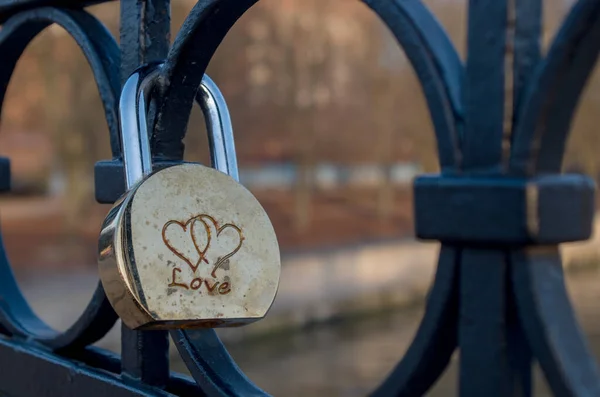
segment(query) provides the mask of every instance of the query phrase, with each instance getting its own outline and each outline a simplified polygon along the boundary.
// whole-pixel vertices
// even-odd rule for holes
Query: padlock
[[[201,88],[202,108],[207,125],[212,163],[216,169],[196,164],[179,164],[153,173],[146,114],[150,96],[158,81],[160,66],[142,68],[132,74],[123,87],[119,107],[121,135],[127,191],[111,209],[103,224],[99,240],[98,259],[100,278],[109,301],[124,323],[131,329],[205,328],[239,326],[256,321],[264,317],[275,299],[280,277],[280,252],[275,232],[268,216],[256,198],[230,175],[238,177],[231,125],[224,99],[215,84],[205,75]]]

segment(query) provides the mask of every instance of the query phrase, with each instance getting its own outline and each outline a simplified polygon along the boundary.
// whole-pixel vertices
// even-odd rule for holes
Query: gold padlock
[[[275,232],[267,214],[254,196],[237,181],[237,167],[231,125],[225,102],[216,85],[205,75],[201,89],[203,100],[202,107],[206,121],[214,169],[197,164],[183,164],[152,172],[149,136],[147,132],[146,109],[150,94],[157,81],[158,67],[137,70],[124,85],[120,101],[120,122],[127,191],[112,208],[104,222],[100,234],[98,259],[100,278],[108,298],[117,313],[128,327],[134,329],[160,329],[240,326],[263,318],[272,304],[278,288],[280,273],[280,252]]]

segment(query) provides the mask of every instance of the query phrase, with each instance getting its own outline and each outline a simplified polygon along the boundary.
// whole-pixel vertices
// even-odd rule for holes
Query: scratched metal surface
[[[573,112],[600,50],[600,1],[580,0],[574,4],[545,57],[540,50],[542,0],[469,0],[468,59],[463,64],[439,23],[420,0],[365,0],[394,34],[422,84],[436,136],[441,173],[437,184],[418,179],[416,234],[442,242],[437,273],[428,298],[425,315],[413,341],[402,360],[374,392],[374,396],[422,396],[440,376],[457,347],[461,352],[458,387],[460,396],[531,396],[531,362],[538,361],[555,396],[600,396],[600,373],[573,313],[565,288],[558,244],[589,237],[593,215],[589,205],[593,183],[584,177],[574,180],[559,173]],[[122,358],[88,346],[105,335],[117,319],[100,285],[81,317],[64,334],[53,331],[34,315],[18,289],[4,251],[0,255],[0,370],[0,391],[13,396],[87,395],[91,396],[170,395],[249,396],[266,395],[242,373],[212,330],[170,332],[194,380],[169,373],[167,332],[122,330]],[[122,82],[141,64],[165,60],[164,77],[169,83],[157,102],[152,148],[158,161],[181,162],[184,149],[182,142],[189,114],[207,64],[229,29],[257,0],[199,0],[169,48],[169,0],[121,1],[120,45],[83,7],[96,1],[40,0],[4,0],[0,2],[0,33],[2,100],[17,60],[30,40],[51,23],[59,23],[75,39],[90,62],[106,112],[114,158],[96,166],[96,194],[108,202],[123,191],[119,180],[105,177],[122,166],[117,124],[117,100]],[[555,210],[566,202],[582,204],[576,220]],[[6,190],[10,184],[7,158],[0,163],[0,187]],[[510,227],[482,227],[497,224],[508,210],[512,215]],[[514,189],[509,196],[491,194],[508,183]],[[443,202],[443,211],[434,218],[427,217],[430,208]],[[504,101],[507,78],[514,88],[512,101]],[[455,226],[445,227],[445,215],[456,216]],[[504,120],[508,111],[512,121],[506,128]],[[506,73],[505,64],[511,65],[512,73]],[[507,45],[514,50],[507,56]]]

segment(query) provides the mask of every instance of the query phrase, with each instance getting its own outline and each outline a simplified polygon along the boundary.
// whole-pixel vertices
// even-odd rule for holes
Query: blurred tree
[[[374,23],[366,31],[369,44],[367,58],[369,59],[367,76],[369,76],[370,98],[368,109],[371,122],[371,128],[378,138],[373,142],[383,178],[380,184],[378,196],[377,213],[380,219],[384,219],[389,216],[393,208],[393,185],[391,179],[391,171],[394,161],[394,145],[397,144],[395,137],[399,127],[393,117],[394,111],[397,107],[397,98],[402,87],[398,85],[398,64],[387,62],[388,58],[385,53],[387,47],[385,41],[390,39],[385,35],[386,32],[380,24]]]
[[[292,134],[296,147],[295,213],[294,218],[294,224],[298,231],[303,232],[307,230],[310,224],[312,192],[314,185],[316,139],[319,128],[319,116],[327,103],[326,85],[323,79],[327,63],[330,57],[325,19],[327,3],[317,0],[311,0],[309,4],[292,3],[294,8],[293,17],[290,23],[292,41],[291,62],[291,83],[290,87],[295,108]]]
[[[9,88],[3,127],[10,131],[44,131],[52,137],[52,145],[56,150],[54,166],[46,168],[47,179],[56,172],[65,175],[66,183],[64,195],[67,212],[66,233],[76,236],[81,230],[81,219],[85,219],[92,201],[93,165],[96,159],[102,156],[107,157],[109,150],[107,127],[93,77],[85,59],[74,41],[60,28],[53,26],[46,30],[32,42],[19,62]],[[15,88],[20,94],[13,99]]]
[[[48,35],[40,37],[40,51],[44,53],[42,57],[53,60],[47,62],[42,74],[48,97],[45,104],[43,115],[48,129],[52,136],[56,153],[58,171],[66,176],[65,205],[68,209],[65,227],[68,234],[74,236],[78,235],[86,225],[82,221],[89,213],[90,205],[93,201],[93,167],[96,160],[102,157],[106,158],[110,157],[107,126],[94,79],[87,62],[75,43],[62,29],[51,27]]]

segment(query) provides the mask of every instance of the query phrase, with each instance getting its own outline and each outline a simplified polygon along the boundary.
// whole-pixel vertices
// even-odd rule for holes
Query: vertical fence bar
[[[485,172],[497,170],[501,163],[502,150],[501,143],[504,135],[503,124],[504,116],[505,68],[506,42],[508,11],[508,0],[470,0],[468,12],[468,49],[464,95],[465,102],[466,124],[463,148],[463,166],[466,171],[474,171]]]
[[[542,6],[542,0],[519,1],[513,0],[517,3],[514,6],[515,21],[514,46],[514,61],[513,70],[514,78],[513,101],[515,109],[515,122],[518,117],[517,109],[519,109],[526,90],[527,85],[534,73],[541,59]]]
[[[166,58],[170,43],[170,0],[126,0],[121,2],[121,24],[120,28],[121,62],[121,80],[123,84],[130,74],[140,65]],[[133,331],[122,324],[121,337],[122,361],[122,373],[151,385],[164,388],[169,378],[169,340],[167,331]]]
[[[121,80],[123,84],[132,72],[139,66],[151,62],[164,60],[168,54],[170,43],[170,0],[126,0],[120,2],[121,8],[120,42],[121,48]]]
[[[540,56],[539,44],[541,9],[540,0],[469,0],[468,47],[465,94],[466,124],[463,150],[464,172],[496,177],[508,169],[513,127],[522,95]],[[481,249],[469,248],[464,250],[461,262],[461,286],[459,332],[459,343],[461,355],[459,387],[461,397],[480,396],[531,396],[531,355],[517,316],[509,278],[511,264],[507,258],[507,252],[498,247]]]
[[[509,265],[505,252],[499,250],[477,249],[464,249],[461,267],[461,284],[459,328],[460,362],[459,388],[461,397],[525,397],[531,395],[531,378],[530,359],[524,339],[514,312],[513,302],[510,298],[509,275]]]

